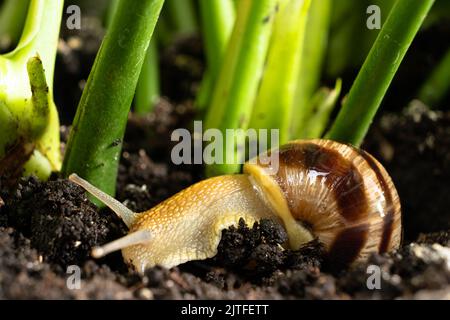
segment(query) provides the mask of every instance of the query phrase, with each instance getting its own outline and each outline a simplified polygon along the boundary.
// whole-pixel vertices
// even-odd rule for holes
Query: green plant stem
[[[141,71],[136,89],[134,108],[135,112],[140,115],[144,115],[152,111],[155,104],[158,100],[160,95],[159,68],[159,59],[156,37],[153,37],[148,48],[143,66]]]
[[[117,11],[119,0],[108,0],[109,2],[107,7],[105,19],[105,23],[106,27],[109,27],[111,24],[113,20],[114,16]]]
[[[17,44],[20,38],[27,14],[28,9],[30,0],[6,0],[2,5],[0,9],[0,44],[4,47],[10,47]]]
[[[201,119],[207,111],[210,105],[212,97],[214,87],[214,83],[213,78],[211,71],[207,68],[204,72],[198,91],[196,95],[195,106],[197,110],[198,115],[197,116]]]
[[[48,95],[49,91],[41,59],[38,57],[33,57],[28,60],[27,65],[27,72],[29,76],[32,95],[32,105],[33,107],[30,114],[33,120],[33,131],[36,131],[35,135],[37,135],[44,130],[48,124],[48,119],[50,111]]]
[[[205,124],[205,128],[218,128],[223,133],[228,129],[247,129],[257,91],[259,80],[263,72],[265,60],[267,53],[273,22],[276,15],[277,0],[259,0],[257,1],[240,1],[238,7],[236,21],[221,67],[220,74],[214,89],[212,102],[207,114]],[[228,140],[224,150],[224,159],[231,155],[235,158],[239,159],[243,157],[242,153],[245,137],[238,135],[234,144]],[[207,175],[214,175],[238,172],[240,168],[237,159],[235,163],[221,164],[214,164],[207,167]]]
[[[196,105],[203,110],[210,102],[212,89],[217,79],[224,53],[232,31],[235,19],[235,10],[232,0],[200,0],[200,9],[202,24],[202,30],[206,49],[207,65],[208,70],[203,78]]]
[[[442,59],[432,72],[419,91],[418,96],[419,99],[431,107],[436,107],[449,91],[450,87],[450,51],[449,49]]]
[[[0,159],[4,154],[6,145],[25,144],[33,144],[32,157],[38,157],[29,161],[33,163],[34,173],[41,177],[48,177],[48,168],[54,171],[59,171],[61,163],[58,113],[52,97],[54,66],[63,7],[63,1],[47,0],[31,0],[23,32],[17,47],[11,52],[0,57],[0,109],[4,108],[1,113],[5,116],[0,116],[0,126],[2,130],[0,141]],[[41,164],[41,173],[38,165]],[[17,168],[22,164],[17,163]],[[33,90],[30,90],[30,83]]]
[[[299,67],[302,54],[305,32],[307,12],[310,4],[310,0],[290,0],[281,4],[280,9],[275,22],[265,70],[257,97],[255,103],[250,125],[250,127],[257,129],[279,129],[280,144],[286,143],[290,138],[290,130],[293,112],[293,107]]]
[[[219,71],[222,59],[232,31],[235,19],[235,13],[234,6],[231,0],[200,0],[200,9],[203,27],[202,28],[204,35],[208,66],[215,78]]]
[[[50,124],[58,125],[59,130],[59,123],[57,116],[55,121],[49,122],[53,119],[49,118],[55,108],[51,98],[49,98],[49,89],[46,81],[44,68],[39,57],[33,57],[28,60],[27,69],[30,81],[30,85],[32,93],[32,108],[29,113],[32,118],[34,135],[38,136],[43,133]],[[59,131],[53,130],[49,136],[53,141],[38,140],[36,148],[30,158],[24,166],[24,176],[34,175],[43,180],[47,179],[53,171],[59,170],[60,165],[59,142]],[[58,161],[57,167],[49,161],[48,155],[48,151],[56,148],[59,148],[55,151]]]
[[[302,139],[306,139],[321,138],[329,122],[330,115],[337,102],[341,92],[342,84],[341,78],[336,81],[335,89],[323,88],[319,89],[317,93],[310,99],[309,104],[311,105],[309,108],[311,111],[307,121],[304,126],[304,130],[302,132]]]
[[[25,67],[29,58],[38,54],[44,66],[46,78],[50,91],[52,91],[53,85],[53,79],[59,31],[62,15],[63,5],[63,1],[59,0],[31,0],[26,21],[21,38],[16,48],[11,52],[3,56],[6,58],[15,61],[19,64],[23,64]]]
[[[120,0],[116,14],[98,53],[81,98],[68,142],[63,165],[63,174],[67,176],[74,172],[83,177],[110,195],[114,195],[122,141],[130,108],[140,73],[151,38],[163,4],[165,0],[144,0],[136,1]]]
[[[412,1],[408,0],[398,0],[392,9],[353,85],[344,104],[326,138],[351,143],[357,146],[361,144],[366,133],[396,72],[410,45],[435,0]]]
[[[355,38],[362,39],[365,27],[365,1],[343,0],[332,1],[332,10],[330,30],[330,37],[328,47],[326,70],[329,77],[334,78],[338,76],[350,65],[354,64],[356,54],[360,49],[352,44]]]
[[[166,0],[166,7],[168,15],[175,29],[175,32],[181,34],[189,34],[197,32],[197,22],[192,0]]]
[[[303,50],[301,54],[296,91],[294,102],[294,111],[292,115],[291,128],[291,136],[294,138],[303,138],[305,133],[304,130],[308,118],[312,111],[312,106],[311,99],[318,88],[325,54],[327,45],[331,7],[331,0],[313,0],[308,11]]]

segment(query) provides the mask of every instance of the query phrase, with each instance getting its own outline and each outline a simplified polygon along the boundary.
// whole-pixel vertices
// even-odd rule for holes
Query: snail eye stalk
[[[71,174],[68,179],[80,186],[91,194],[116,213],[125,223],[129,228],[133,224],[136,218],[136,214],[120,202],[114,198],[94,186],[87,181],[75,174]]]

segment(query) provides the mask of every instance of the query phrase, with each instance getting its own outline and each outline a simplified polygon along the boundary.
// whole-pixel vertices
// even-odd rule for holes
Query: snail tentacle
[[[135,221],[138,214],[129,209],[124,205],[120,202],[96,187],[91,184],[74,173],[69,176],[69,180],[70,180],[83,188],[107,206],[121,218],[129,228]]]
[[[96,258],[100,258],[105,256],[113,252],[135,245],[147,243],[152,239],[152,235],[150,231],[146,230],[140,230],[130,233],[125,236],[106,244],[100,247],[93,248],[91,253],[92,257]]]

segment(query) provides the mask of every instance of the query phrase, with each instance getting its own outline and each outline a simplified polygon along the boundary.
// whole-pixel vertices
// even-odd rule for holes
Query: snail
[[[269,152],[275,153],[278,160],[278,170],[274,170],[272,163],[262,164],[260,160],[245,163],[242,174],[218,176],[201,181],[180,192],[146,212],[135,213],[113,198],[107,195],[76,175],[71,175],[69,179],[78,184],[107,205],[121,217],[130,230],[129,234],[115,241],[92,250],[93,257],[98,258],[120,249],[125,260],[141,272],[150,267],[160,265],[169,268],[191,260],[202,260],[216,255],[222,230],[238,223],[242,217],[249,226],[264,218],[273,219],[282,224],[288,235],[286,246],[294,250],[317,238],[325,248],[328,260],[339,265],[346,266],[365,259],[373,252],[383,253],[399,247],[401,239],[401,211],[399,197],[391,179],[381,164],[373,157],[364,151],[349,145],[327,140],[295,140]]]

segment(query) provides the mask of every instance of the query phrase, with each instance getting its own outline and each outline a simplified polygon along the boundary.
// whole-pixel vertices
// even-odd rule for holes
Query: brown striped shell
[[[308,236],[317,237],[324,245],[328,252],[329,259],[337,264],[346,265],[358,260],[367,258],[370,253],[375,252],[383,253],[398,247],[401,240],[401,209],[398,195],[391,179],[381,164],[373,157],[366,152],[349,145],[327,140],[301,140],[291,142],[271,152],[276,152],[275,158],[279,158],[279,167],[276,171],[272,164],[267,165],[246,163],[243,172],[249,174],[262,195],[282,219],[289,235],[291,247],[295,249],[308,240]]]

